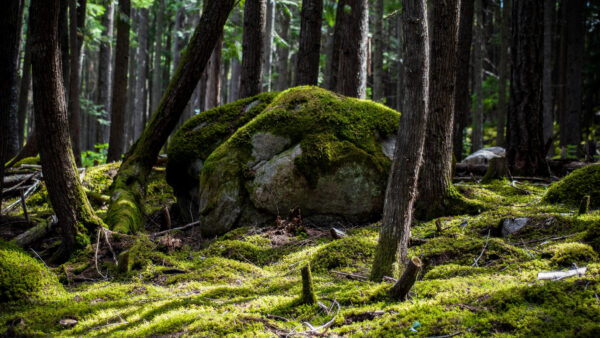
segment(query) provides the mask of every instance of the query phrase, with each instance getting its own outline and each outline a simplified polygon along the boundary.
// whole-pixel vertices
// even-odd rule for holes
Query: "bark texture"
[[[384,40],[383,24],[384,4],[384,0],[375,0],[375,16],[373,40],[374,40],[373,65],[373,88],[372,99],[375,101],[380,101],[384,96],[384,72],[383,68]]]
[[[112,202],[108,209],[106,221],[114,230],[122,232],[136,232],[143,224],[143,209],[140,204],[144,195],[147,178],[157,158],[159,152],[179,120],[203,73],[214,48],[223,31],[224,24],[234,4],[234,0],[208,1],[207,7],[201,18],[163,97],[158,107],[141,136],[131,148],[126,157],[113,183]]]
[[[512,44],[512,67],[510,89],[509,111],[507,129],[507,156],[512,174],[518,176],[549,176],[549,170],[545,158],[542,131],[541,82],[542,69],[541,56],[542,46],[540,38],[543,32],[543,0],[516,1],[513,5]]]
[[[261,92],[264,45],[266,21],[266,0],[246,0],[244,8],[244,16],[243,20],[244,24],[242,48],[243,50],[240,86],[240,98],[253,96]]]
[[[339,62],[342,45],[342,35],[345,27],[344,20],[347,15],[344,14],[344,9],[348,3],[348,0],[339,0],[338,3],[336,13],[336,19],[334,28],[332,48],[329,54],[326,67],[326,88],[330,90],[335,91],[338,85]]]
[[[508,47],[509,47],[511,26],[511,0],[504,0],[503,2],[501,28],[501,37],[499,61],[499,99],[497,111],[497,130],[496,145],[499,146],[504,147],[506,142],[505,132],[507,111],[507,102],[506,98],[507,80],[510,77],[509,66],[510,61]]]
[[[118,8],[118,13],[116,17],[117,23],[117,34],[115,52],[115,68],[113,74],[113,86],[111,108],[111,119],[109,145],[107,157],[107,161],[112,162],[120,160],[124,150],[125,116],[127,101],[127,78],[129,58],[129,40],[130,18],[131,9],[130,0],[120,0]]]
[[[101,22],[104,27],[103,39],[100,44],[98,56],[98,67],[97,92],[96,103],[104,108],[104,114],[100,117],[106,121],[110,121],[110,102],[111,76],[112,64],[111,60],[112,56],[112,40],[114,31],[113,27],[114,19],[114,3],[110,0],[104,0],[105,12]],[[109,130],[108,126],[100,123],[97,126],[97,140],[102,143],[108,142]]]
[[[289,83],[288,76],[288,69],[289,49],[288,45],[281,46],[280,44],[277,51],[278,59],[277,71],[278,75],[276,87],[276,90],[281,91],[287,88]],[[291,19],[286,9],[280,6],[278,12],[278,16],[277,16],[279,23],[278,25],[279,29],[278,36],[288,44],[290,43],[289,37],[290,27],[290,23]]]
[[[264,47],[263,68],[264,72],[263,87],[264,91],[271,91],[272,85],[272,75],[273,53],[274,30],[275,18],[275,0],[267,0],[266,15],[266,19]]]
[[[413,257],[409,262],[406,269],[400,278],[390,290],[389,293],[391,298],[398,301],[403,301],[407,300],[410,289],[412,288],[415,282],[422,267],[422,261],[417,257]]]
[[[146,101],[147,95],[146,84],[148,77],[147,67],[148,51],[149,10],[144,8],[138,10],[139,21],[138,32],[137,68],[136,74],[134,108],[132,116],[133,126],[133,140],[137,139],[141,134],[144,127],[144,123],[146,112]]]
[[[165,4],[165,0],[158,0],[156,3],[157,8],[156,13],[156,26],[154,58],[154,62],[152,70],[152,86],[151,99],[150,112],[154,112],[158,106],[161,97],[162,87],[162,74],[161,65],[163,44],[162,43],[164,20]]]
[[[298,56],[296,70],[295,85],[318,85],[320,55],[321,41],[321,26],[323,7],[323,0],[303,0],[301,14],[301,28],[300,32]]]
[[[476,107],[473,116],[471,144],[471,152],[475,152],[483,147],[483,73],[484,43],[484,30],[483,21],[484,17],[483,4],[483,0],[477,0],[477,16],[476,24],[474,28],[475,32],[475,41],[473,45],[473,72],[474,90],[476,97]]]
[[[400,257],[399,264],[403,265],[407,258],[408,242],[410,235],[410,225],[412,221],[412,210],[415,198],[419,171],[422,161],[426,126],[428,117],[429,77],[429,43],[425,0],[406,0],[403,5],[402,19],[403,37],[403,54],[405,62],[405,84],[403,108],[395,151],[395,155],[390,172],[386,194],[380,236],[370,277],[374,281],[379,281],[386,275],[390,276],[393,272],[393,264],[398,262],[398,253]]]
[[[19,146],[23,145],[25,141],[25,125],[27,117],[30,90],[31,86],[31,62],[30,43],[27,41],[25,45],[22,73],[18,99],[17,113],[18,119],[18,138]],[[29,124],[33,123],[30,119]]]
[[[553,99],[552,76],[552,43],[554,20],[554,15],[556,2],[552,0],[544,0],[544,26],[543,49],[543,77],[542,81],[543,119],[543,143],[546,144],[553,136]]]
[[[368,25],[368,0],[348,0],[346,5],[350,8],[342,10],[344,18],[342,20],[343,25],[341,37],[341,48],[337,84],[337,91],[342,95],[364,99],[366,95],[367,65]]]
[[[37,134],[45,182],[52,205],[62,231],[63,243],[66,250],[64,258],[75,250],[83,248],[90,243],[87,233],[102,225],[101,221],[95,216],[79,180],[70,141],[67,109],[63,84],[58,35],[59,0],[32,0],[31,9],[31,29],[33,89],[35,110],[35,117],[38,126]]]

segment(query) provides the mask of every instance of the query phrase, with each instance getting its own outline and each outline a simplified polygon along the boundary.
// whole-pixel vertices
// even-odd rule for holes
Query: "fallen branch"
[[[310,330],[299,332],[296,334],[303,335],[312,335],[323,336],[335,321],[336,318],[340,311],[341,307],[339,303],[334,299],[335,300],[330,300],[333,306],[334,304],[337,308],[336,312],[332,318],[326,323],[320,326],[316,327],[315,327],[308,322],[303,322],[304,324],[310,328]]]
[[[171,232],[180,230],[184,230],[197,225],[200,224],[200,221],[196,221],[191,223],[190,223],[183,226],[167,230],[154,233],[150,235],[150,237],[154,237],[166,234]]]
[[[349,279],[365,281],[369,279],[365,276],[354,274],[346,273],[333,270],[332,269],[332,273],[343,276]]]
[[[290,319],[283,317],[275,315],[270,314],[266,314],[266,317],[270,319],[273,319],[288,322],[290,321]]]
[[[384,276],[382,279],[382,281],[396,283],[398,280],[392,277],[388,276]]]
[[[22,185],[26,182],[38,175],[39,175],[39,172],[35,172],[35,173],[28,175],[25,178],[15,185],[3,191],[5,192],[2,193],[6,194],[14,190],[16,190]],[[5,180],[5,184],[7,183]]]
[[[480,260],[484,253],[487,247],[489,242],[490,232],[492,230],[488,230],[488,234],[487,235],[485,244],[479,256],[475,259],[473,264],[471,265],[474,267],[478,267],[478,261]]]
[[[37,241],[45,237],[50,231],[51,233],[53,226],[57,223],[53,220],[46,222],[42,222],[17,236],[11,241],[20,247],[24,248]]]
[[[24,215],[28,224],[30,224],[31,223],[27,209],[24,193],[22,188],[20,191],[19,189],[20,195],[20,199]]]
[[[97,241],[95,251],[94,262],[95,260],[95,267],[98,273],[103,279],[107,279],[107,276],[103,275],[98,267],[98,254],[100,243],[101,230],[99,227],[97,235]]]
[[[36,179],[34,184],[25,191],[23,198],[24,196],[25,200],[29,197],[30,194],[36,190],[38,186],[40,182],[40,181]],[[13,203],[3,210],[2,211],[3,214],[7,214],[9,212],[21,203],[21,198]]]
[[[570,269],[572,270],[564,271],[539,272],[538,275],[537,279],[540,280],[559,280],[575,276],[582,276],[586,273],[587,267],[581,267],[583,268]]]

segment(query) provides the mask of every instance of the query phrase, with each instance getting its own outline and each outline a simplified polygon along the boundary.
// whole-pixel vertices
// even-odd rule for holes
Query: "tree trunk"
[[[154,112],[157,108],[160,101],[162,89],[162,73],[161,69],[162,47],[163,49],[162,43],[164,19],[165,5],[165,0],[158,0],[156,4],[158,7],[156,11],[156,30],[155,39],[154,62],[152,73],[152,87],[151,102],[150,113]]]
[[[127,152],[133,141],[134,134],[135,108],[136,84],[136,79],[137,69],[136,65],[137,61],[137,50],[134,43],[130,43],[129,50],[129,61],[127,83],[127,109],[125,115],[125,134],[124,152]],[[138,16],[139,9],[133,8],[131,12],[131,30],[135,32],[139,30],[139,14]],[[131,37],[131,41],[135,41],[136,36]]]
[[[279,37],[287,43],[283,46],[278,46],[278,64],[277,69],[278,77],[277,81],[276,90],[280,91],[284,90],[288,88],[289,80],[287,75],[288,71],[289,48],[290,40],[289,35],[291,18],[286,9],[280,6],[278,13],[280,31],[278,33]],[[232,77],[233,80],[233,74]]]
[[[69,0],[61,0],[60,3],[59,32],[59,37],[61,52],[61,56],[63,75],[62,73],[66,97],[69,98],[70,80],[70,76],[69,37],[69,27],[68,4]]]
[[[148,176],[156,160],[160,150],[181,116],[203,72],[222,31],[229,13],[233,7],[235,0],[211,0],[208,4],[175,72],[166,91],[163,96],[158,107],[141,136],[131,148],[113,183],[112,202],[108,210],[106,221],[114,230],[124,232],[136,232],[143,224],[143,210],[140,204],[144,194]]]
[[[364,99],[366,95],[367,61],[368,27],[368,0],[346,0],[351,9],[349,13],[344,10],[342,15],[346,17],[342,20],[343,26],[342,31],[340,60],[339,64],[337,88],[339,93],[346,96],[355,97]]]
[[[404,80],[404,63],[402,60],[402,44],[403,46],[402,39],[402,19],[401,15],[398,15],[397,24],[396,22],[397,30],[398,45],[397,48],[398,57],[397,64],[398,70],[396,82],[396,110],[401,111],[402,107],[403,100]]]
[[[380,101],[384,96],[384,83],[383,76],[384,78],[383,61],[384,47],[383,26],[384,0],[375,0],[375,18],[373,39],[374,41],[373,66],[373,90],[372,99],[375,101]]]
[[[302,0],[301,23],[297,64],[296,68],[295,85],[318,85],[320,55],[321,41],[321,26],[323,7],[323,0]]]
[[[17,115],[18,117],[18,135],[19,145],[22,146],[25,141],[25,125],[27,117],[27,112],[28,106],[31,81],[31,59],[30,44],[27,40],[25,47],[25,53],[23,62],[22,75],[18,99]]]
[[[266,20],[264,48],[264,62],[263,66],[264,74],[264,86],[263,84],[264,91],[271,91],[272,85],[272,74],[273,52],[274,27],[275,17],[275,0],[267,0]]]
[[[239,99],[240,81],[241,69],[241,64],[235,56],[232,60],[232,66],[230,82],[229,95],[228,102],[233,102]]]
[[[422,266],[421,260],[417,257],[413,257],[408,263],[406,270],[404,271],[402,275],[392,288],[390,289],[389,294],[392,299],[400,301],[404,301],[407,300],[410,289],[411,289],[416,281],[418,274],[421,270]],[[434,2],[433,4],[438,4]]]
[[[380,236],[370,277],[374,281],[380,281],[383,277],[392,275],[393,264],[398,261],[398,252],[401,266],[406,261],[408,241],[410,234],[410,225],[412,221],[412,209],[417,186],[418,174],[422,162],[426,128],[429,111],[428,107],[429,89],[429,43],[425,0],[406,0],[403,4],[402,20],[403,42],[403,53],[405,65],[405,86],[403,107],[395,150],[395,155],[392,165],[386,193]]]
[[[221,36],[217,42],[212,54],[205,74],[207,78],[206,92],[204,106],[205,111],[221,105],[221,80],[222,58],[223,37]]]
[[[449,214],[453,205],[449,200],[456,198],[456,193],[449,190],[454,190],[452,183],[452,130],[454,115],[454,103],[457,57],[458,31],[460,0],[447,0],[433,3],[430,18],[431,45],[429,78],[430,88],[428,121],[425,133],[426,137],[423,158],[418,186],[418,195],[416,203],[416,208],[420,218],[429,219]]]
[[[120,0],[118,8],[117,21],[117,36],[115,52],[115,68],[113,74],[113,87],[112,94],[110,136],[109,147],[107,157],[107,161],[112,162],[120,160],[124,150],[125,115],[127,100],[127,78],[129,58],[129,53],[130,5],[130,0]]]
[[[543,78],[542,82],[543,106],[543,144],[545,144],[553,137],[553,99],[552,76],[552,46],[554,9],[556,2],[551,0],[544,0],[544,27],[543,50]]]
[[[543,33],[543,0],[514,1],[512,12],[512,67],[510,89],[509,112],[507,130],[507,156],[512,174],[516,176],[549,176],[549,170],[545,159],[542,129],[541,84],[542,65],[541,60],[542,45],[540,37]]]
[[[507,80],[510,74],[509,71],[509,54],[508,50],[510,38],[511,14],[511,0],[503,0],[501,28],[501,40],[499,68],[499,95],[497,113],[497,130],[496,145],[499,146],[504,147],[506,142],[505,133],[507,110],[506,90],[507,86]]]
[[[483,73],[484,43],[485,45],[484,35],[483,16],[484,18],[483,7],[483,0],[477,0],[477,21],[475,27],[475,41],[473,47],[474,90],[476,97],[476,108],[473,116],[471,153],[483,148]]]
[[[114,15],[114,3],[110,0],[104,0],[105,12],[102,21],[102,25],[106,28],[103,32],[103,39],[100,45],[98,57],[98,86],[96,103],[104,109],[104,114],[99,117],[106,121],[110,121],[110,102],[111,76],[112,64],[111,60],[112,54],[112,46]],[[97,124],[97,139],[100,143],[104,143],[108,142],[109,130],[108,126],[100,123]]]
[[[184,42],[183,42],[181,37],[179,33],[183,28],[185,17],[185,6],[179,6],[176,12],[175,21],[173,31],[172,53],[173,57],[173,73],[177,68],[181,58],[181,54],[183,47]]]
[[[81,166],[81,109],[80,105],[81,85],[82,56],[83,38],[83,31],[85,23],[86,0],[69,0],[69,28],[70,62],[69,101],[68,105],[69,109],[69,127],[74,156],[77,166]]]
[[[138,11],[139,22],[138,29],[137,71],[135,86],[135,97],[133,113],[133,140],[137,139],[141,134],[143,130],[146,104],[146,96],[147,92],[146,88],[147,76],[148,39],[149,21],[149,13],[148,9],[142,8]]]
[[[38,142],[40,146],[40,155],[43,168],[44,178],[53,209],[57,216],[62,232],[65,255],[57,258],[66,258],[71,253],[88,245],[89,241],[87,234],[92,231],[98,226],[102,226],[100,219],[95,216],[79,180],[69,137],[68,115],[62,78],[58,32],[59,0],[32,0],[31,7],[31,28],[33,91]]]
[[[250,97],[256,95],[261,92],[261,79],[264,50],[266,5],[266,0],[246,0],[244,8],[244,18],[243,43],[242,45],[243,53],[240,84],[240,98]]]

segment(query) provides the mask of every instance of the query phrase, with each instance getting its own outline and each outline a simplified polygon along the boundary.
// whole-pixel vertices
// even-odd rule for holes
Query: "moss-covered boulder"
[[[379,218],[382,209],[385,189],[399,121],[399,113],[382,105],[368,101],[344,97],[320,88],[304,86],[290,89],[276,96],[264,111],[238,130],[224,143],[215,149],[201,165],[186,169],[196,173],[201,166],[198,199],[198,209],[203,234],[210,236],[223,233],[240,225],[259,225],[274,221],[278,214],[285,215],[289,209],[297,206],[301,208],[305,222],[316,224],[329,224],[337,222],[358,224]],[[195,188],[187,185],[190,195]]]
[[[63,287],[58,281],[58,277],[48,270],[42,263],[23,252],[20,248],[6,242],[0,241],[0,303],[9,302],[28,302],[46,300],[57,296],[64,291]]]
[[[258,115],[273,99],[279,93],[273,92],[260,94],[256,96],[239,100],[198,114],[187,121],[175,134],[168,147],[167,181],[172,187],[177,198],[178,204],[182,211],[180,215],[185,218],[197,215],[198,202],[197,200],[200,174],[205,160],[217,147],[228,139],[235,131]]]
[[[574,207],[579,206],[581,201],[586,195],[590,195],[590,208],[600,208],[600,164],[592,164],[576,170],[559,181],[552,184],[544,196],[544,201],[552,203],[562,203]]]

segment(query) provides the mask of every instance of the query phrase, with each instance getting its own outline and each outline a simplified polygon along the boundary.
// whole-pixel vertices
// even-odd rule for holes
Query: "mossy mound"
[[[258,225],[273,221],[277,214],[298,206],[302,209],[303,216],[315,224],[337,222],[359,223],[377,219],[382,209],[384,193],[399,121],[399,113],[374,102],[344,97],[320,88],[305,86],[290,89],[281,93],[255,118],[232,135],[229,140],[217,148],[204,162],[200,176],[199,211],[203,224],[203,234],[221,234],[239,225]]]
[[[20,249],[6,242],[0,241],[0,303],[9,302],[30,302],[46,300],[57,296],[64,292],[62,285],[58,282],[58,278],[41,263],[25,253]]]
[[[598,254],[593,250],[591,246],[583,243],[571,242],[573,243],[563,243],[551,246],[546,251],[552,254],[551,263],[557,266],[566,267],[570,267],[574,264],[579,265],[586,265],[598,261]]]
[[[311,268],[316,271],[334,269],[340,267],[356,266],[358,264],[366,264],[371,259],[375,251],[376,243],[375,239],[352,236],[333,241],[322,247],[315,253],[311,260]]]
[[[552,203],[562,203],[574,207],[579,206],[582,199],[589,194],[590,198],[590,208],[600,208],[600,164],[592,164],[574,171],[559,181],[551,185],[544,196],[543,200]]]
[[[600,223],[595,223],[590,226],[587,230],[584,239],[586,241],[591,245],[596,252],[600,253]]]

